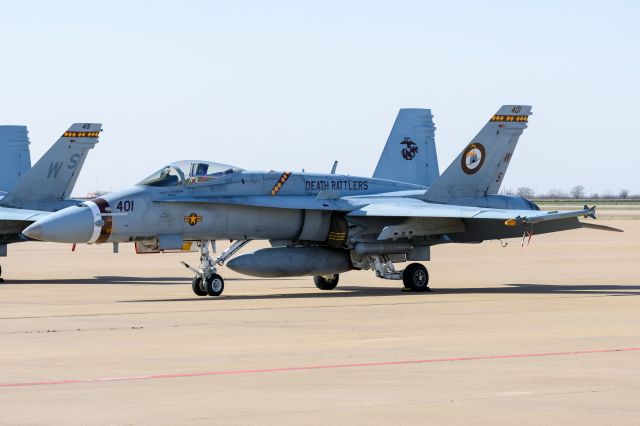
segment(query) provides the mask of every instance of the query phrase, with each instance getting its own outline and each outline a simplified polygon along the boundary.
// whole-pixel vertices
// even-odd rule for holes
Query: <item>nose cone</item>
[[[89,242],[94,234],[96,226],[91,208],[84,206],[73,206],[53,213],[27,227],[22,233],[30,238],[44,241],[66,243],[82,243]]]

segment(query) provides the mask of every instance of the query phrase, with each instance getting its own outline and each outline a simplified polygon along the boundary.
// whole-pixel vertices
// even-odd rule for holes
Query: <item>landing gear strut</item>
[[[199,269],[194,268],[183,261],[181,263],[196,274],[192,281],[192,289],[195,294],[199,296],[219,296],[224,291],[224,279],[217,272],[216,265],[221,266],[239,250],[252,240],[237,240],[225,250],[214,261],[209,254],[209,246],[212,240],[200,240],[198,244],[200,252],[200,265]]]

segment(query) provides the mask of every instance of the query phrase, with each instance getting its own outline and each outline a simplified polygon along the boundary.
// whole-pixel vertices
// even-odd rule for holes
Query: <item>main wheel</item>
[[[194,293],[198,296],[206,296],[207,294],[206,290],[203,288],[202,284],[203,280],[201,276],[196,276],[192,281],[192,289]]]
[[[428,289],[429,275],[427,269],[422,264],[416,263],[411,263],[403,272],[403,282],[405,287],[410,289],[414,291],[427,291]]]
[[[206,277],[204,282],[205,284],[206,293],[210,296],[219,296],[223,292],[224,288],[224,280],[220,275],[216,274],[211,274]]]
[[[323,290],[331,290],[335,289],[338,284],[339,280],[339,275],[337,274],[327,276],[314,276],[313,279],[314,283],[318,289]]]

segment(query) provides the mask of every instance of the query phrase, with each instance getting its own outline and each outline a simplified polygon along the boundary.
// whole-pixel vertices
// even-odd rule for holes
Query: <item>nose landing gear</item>
[[[209,254],[209,246],[212,240],[200,240],[198,244],[200,252],[200,265],[199,269],[194,268],[183,261],[181,263],[196,274],[192,281],[192,289],[195,294],[199,296],[219,296],[224,291],[224,279],[217,272],[216,265],[221,266],[239,250],[252,240],[237,240],[225,250],[214,261]]]
[[[219,296],[223,292],[224,288],[224,281],[222,277],[215,273],[213,273],[204,278],[204,286],[207,295],[212,296]]]
[[[192,283],[192,289],[194,293],[198,296],[205,296],[208,294],[207,293],[202,284],[203,284],[203,279],[201,276],[197,275],[193,278]]]

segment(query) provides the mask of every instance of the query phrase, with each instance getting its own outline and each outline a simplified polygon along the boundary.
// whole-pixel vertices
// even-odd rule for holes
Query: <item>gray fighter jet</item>
[[[97,143],[101,125],[93,123],[76,123],[71,126],[45,154],[31,167],[27,130],[25,126],[0,126],[0,256],[7,256],[7,244],[28,240],[21,232],[30,224],[54,211],[78,204],[78,201],[68,199],[74,187],[89,150]]]
[[[578,217],[595,217],[595,208],[564,212],[541,211],[535,204],[523,198],[497,194],[519,138],[526,127],[531,110],[530,106],[508,105],[502,107],[462,151],[442,175],[438,176],[430,110],[403,110],[396,121],[373,177],[281,171],[249,171],[233,166],[203,161],[183,161],[165,166],[133,187],[56,212],[28,227],[24,232],[28,237],[41,240],[74,243],[137,242],[138,250],[155,251],[182,249],[195,241],[200,251],[200,268],[194,270],[193,291],[200,296],[219,296],[224,288],[224,281],[215,267],[225,265],[238,272],[259,277],[313,276],[318,289],[331,290],[338,284],[339,274],[354,269],[371,269],[381,278],[403,281],[404,286],[415,291],[427,291],[429,281],[428,270],[421,263],[411,263],[403,270],[397,270],[395,263],[430,260],[430,246],[447,243],[477,243],[485,240],[509,238],[567,230],[586,226]],[[272,247],[231,258],[239,249],[252,240],[269,240]],[[216,240],[236,240],[215,260],[209,254],[210,243]],[[405,119],[413,112],[424,119],[418,124],[406,125]]]

